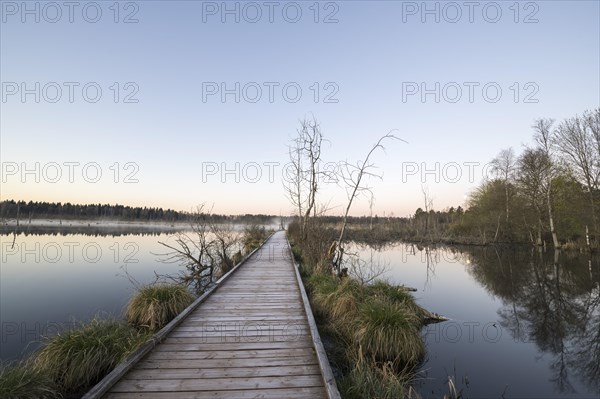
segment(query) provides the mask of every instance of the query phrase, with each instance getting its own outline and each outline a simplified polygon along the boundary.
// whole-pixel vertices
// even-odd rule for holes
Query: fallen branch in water
[[[433,312],[430,312],[424,309],[423,310],[423,325],[425,325],[437,323],[450,320],[446,317]]]

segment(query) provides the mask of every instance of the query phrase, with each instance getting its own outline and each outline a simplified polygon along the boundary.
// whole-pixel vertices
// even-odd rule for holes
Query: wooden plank
[[[162,392],[195,391],[235,390],[248,389],[248,390],[259,389],[317,387],[322,386],[322,380],[320,375],[309,375],[307,376],[297,376],[290,378],[286,376],[266,377],[226,378],[198,379],[148,380],[134,380],[124,379],[115,385],[112,392],[135,392],[139,391]]]
[[[210,322],[237,323],[242,322],[297,322],[303,320],[305,317],[300,315],[296,316],[291,316],[289,315],[265,318],[264,316],[253,316],[246,315],[242,316],[231,316],[221,317],[217,316],[209,317],[211,316],[189,318],[181,325],[191,325],[195,323]]]
[[[305,375],[320,375],[320,368],[316,365],[297,365],[295,366],[276,366],[254,367],[222,368],[217,368],[207,369],[203,368],[177,369],[135,369],[126,375],[129,380],[140,379],[184,379],[188,378],[201,379],[223,377],[239,378],[244,377],[290,376]]]
[[[276,349],[287,348],[291,349],[300,348],[312,348],[312,341],[307,339],[305,340],[291,341],[265,342],[253,342],[237,343],[233,342],[221,343],[178,342],[176,343],[168,343],[172,341],[167,340],[155,348],[153,352],[168,351],[208,350],[216,351],[227,350],[233,351],[238,350]],[[180,338],[178,339],[173,339],[179,341],[188,340],[188,338]]]
[[[244,391],[228,390],[218,390],[210,392],[205,391],[197,392],[186,392],[182,391],[176,392],[152,392],[136,393],[132,392],[120,393],[110,393],[106,398],[115,399],[146,398],[147,399],[242,399],[256,398],[271,399],[320,399],[326,397],[322,387],[296,387],[294,388],[272,389],[256,389]]]
[[[220,351],[208,350],[188,351],[184,352],[174,351],[154,351],[146,358],[150,360],[169,359],[173,360],[180,359],[242,359],[271,358],[303,356],[307,354],[314,355],[312,348],[307,350],[295,348],[296,349],[280,348],[278,349],[265,349],[243,350],[224,350]]]
[[[149,359],[145,359],[136,364],[136,368],[156,369],[199,368],[216,368],[239,367],[244,367],[250,364],[254,367],[271,366],[306,365],[318,364],[317,359],[313,354],[307,355],[297,356],[291,359],[287,357],[255,358],[250,362],[246,359],[189,359],[181,360],[161,359],[155,360]]]
[[[249,303],[247,304],[232,305],[222,306],[224,307],[211,306],[204,308],[202,314],[210,312],[220,312],[225,317],[230,314],[235,313],[243,313],[248,314],[252,312],[262,311],[262,313],[279,312],[300,312],[305,309],[300,305],[294,304],[288,304],[279,306],[268,303]]]
[[[293,332],[308,330],[308,325],[296,322],[284,323],[257,322],[253,321],[251,322],[247,322],[225,323],[221,322],[199,323],[195,324],[189,323],[185,326],[181,326],[176,330],[179,332],[198,332],[206,334],[212,334],[220,332],[240,332],[241,334],[258,333],[262,334],[273,331],[280,333],[283,331]]]
[[[237,343],[266,342],[283,342],[306,341],[310,341],[311,337],[309,333],[289,333],[275,334],[249,335],[244,335],[233,333],[209,335],[207,334],[203,335],[200,333],[190,333],[182,332],[180,333],[173,333],[171,338],[195,338],[199,340],[198,342],[215,344],[228,342]]]

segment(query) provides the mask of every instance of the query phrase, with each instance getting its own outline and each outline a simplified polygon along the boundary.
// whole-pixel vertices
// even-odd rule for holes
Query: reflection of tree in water
[[[421,256],[421,261],[426,264],[426,276],[424,286],[424,290],[428,290],[432,288],[432,278],[436,277],[436,267],[440,260],[440,255],[442,252],[437,246],[431,245],[410,244],[410,249],[413,255],[416,255],[415,247],[420,252]]]
[[[599,270],[600,260],[586,255],[551,251],[545,252],[540,249],[472,248],[468,250],[472,266],[468,270],[489,292],[501,298],[505,305],[498,311],[501,326],[510,332],[515,340],[535,342],[541,351],[554,355],[551,368],[556,389],[561,392],[574,392],[569,373],[573,373],[595,389],[600,385],[600,294]]]
[[[39,235],[46,236],[67,236],[80,235],[96,237],[114,237],[134,235],[137,236],[158,236],[165,234],[184,231],[188,231],[190,227],[184,226],[171,227],[139,226],[130,226],[124,225],[120,226],[102,225],[92,225],[84,226],[80,225],[74,226],[31,226],[25,225],[17,228],[9,226],[9,227],[4,226],[0,227],[0,236],[17,236],[22,234],[24,236],[35,236]]]

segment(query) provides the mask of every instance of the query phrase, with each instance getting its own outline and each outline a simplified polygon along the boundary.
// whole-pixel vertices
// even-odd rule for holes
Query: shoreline
[[[1,220],[0,227],[18,227],[20,228],[29,226],[34,227],[56,227],[60,228],[69,227],[112,227],[161,228],[170,229],[184,227],[189,227],[189,222],[147,221],[132,221],[113,219],[54,219],[48,218],[25,220],[20,220],[18,224],[16,218]]]

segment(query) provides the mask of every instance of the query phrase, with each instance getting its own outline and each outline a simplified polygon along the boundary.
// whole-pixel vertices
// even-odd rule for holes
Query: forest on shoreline
[[[0,220],[19,219],[23,222],[34,219],[75,220],[87,220],[167,222],[171,223],[182,222],[191,222],[197,218],[197,213],[152,207],[135,207],[117,204],[81,204],[26,201],[5,200],[0,202]],[[259,214],[231,215],[217,214],[208,210],[200,216],[215,223],[224,222],[247,224],[266,224],[271,223],[280,216]]]

